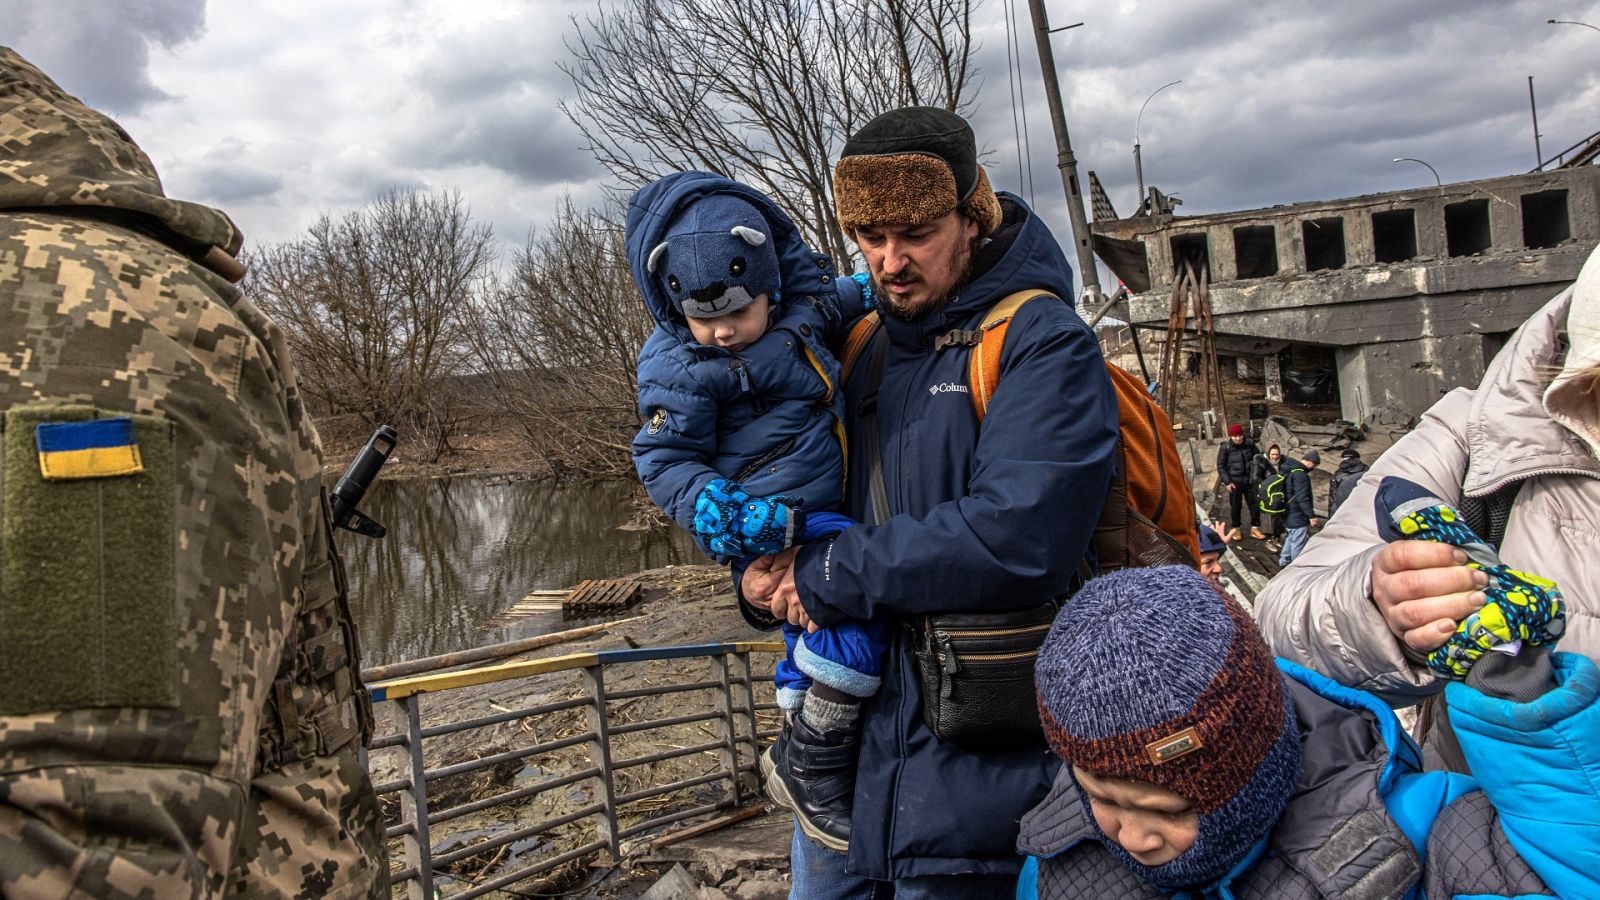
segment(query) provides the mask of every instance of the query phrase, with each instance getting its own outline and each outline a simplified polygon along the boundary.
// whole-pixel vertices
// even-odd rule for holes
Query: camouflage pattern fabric
[[[218,211],[165,198],[151,163],[115,123],[85,107],[12,51],[0,47],[0,404],[7,426],[0,534],[0,668],[0,780],[0,894],[9,897],[348,897],[384,895],[385,868],[376,798],[356,755],[371,722],[341,567],[328,524],[319,439],[303,408],[282,333],[219,273],[237,275],[238,230]],[[87,419],[135,418],[140,440],[170,440],[171,467],[71,481],[42,479],[24,423]],[[117,674],[140,664],[124,645],[145,621],[141,611],[168,633],[150,659],[161,688],[118,689]],[[131,485],[170,504],[169,515],[139,522],[107,516],[99,500]],[[72,558],[57,559],[37,546],[41,532],[70,539]],[[144,572],[140,596],[132,600],[117,576],[134,568]],[[55,709],[39,684],[79,687]]]

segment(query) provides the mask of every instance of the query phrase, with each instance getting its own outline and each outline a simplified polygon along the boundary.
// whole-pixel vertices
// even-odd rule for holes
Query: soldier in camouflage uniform
[[[282,333],[238,292],[240,234],[225,214],[165,197],[151,162],[117,124],[81,104],[13,51],[0,48],[0,496],[0,895],[35,897],[382,896],[385,878],[377,800],[356,753],[370,731],[370,707],[359,679],[356,641],[321,484],[321,446],[300,398]]]

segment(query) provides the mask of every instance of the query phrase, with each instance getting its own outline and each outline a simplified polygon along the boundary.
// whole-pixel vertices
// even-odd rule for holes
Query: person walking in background
[[[1240,422],[1228,425],[1228,438],[1219,446],[1216,464],[1217,477],[1228,494],[1231,526],[1235,529],[1242,529],[1241,506],[1248,506],[1252,536],[1260,536],[1260,509],[1258,504],[1256,486],[1258,482],[1254,462],[1259,453],[1257,445],[1246,433],[1245,427]]]
[[[1214,584],[1221,587],[1224,570],[1222,558],[1227,551],[1228,543],[1238,537],[1238,530],[1229,528],[1225,523],[1218,521],[1211,526],[1199,525],[1200,547],[1199,572]]]
[[[0,145],[6,153],[0,203],[0,409],[4,418],[4,616],[0,620],[0,896],[106,898],[387,897],[387,861],[377,799],[358,752],[371,732],[372,717],[341,565],[324,496],[322,451],[282,331],[236,289],[242,236],[226,214],[166,197],[151,161],[118,124],[72,97],[15,52],[0,47]]]
[[[1287,566],[1302,552],[1309,538],[1310,529],[1321,523],[1315,515],[1309,471],[1320,464],[1320,454],[1312,448],[1302,452],[1298,460],[1290,459],[1284,466],[1286,503],[1287,507],[1284,518],[1286,533],[1278,560],[1279,566]]]
[[[1265,533],[1253,528],[1251,533],[1254,538],[1266,541],[1266,546],[1273,552],[1280,551],[1285,532],[1284,517],[1287,510],[1287,481],[1283,472],[1283,458],[1280,446],[1272,443],[1264,454],[1258,454],[1253,461],[1254,475],[1257,481],[1258,507],[1265,518],[1267,529]]]
[[[1346,448],[1341,455],[1341,462],[1332,477],[1330,486],[1328,515],[1330,519],[1335,515],[1340,505],[1347,499],[1369,467],[1362,460],[1359,452],[1353,448]]]

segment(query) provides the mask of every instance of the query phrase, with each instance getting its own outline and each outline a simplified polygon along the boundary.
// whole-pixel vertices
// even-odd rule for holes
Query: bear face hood
[[[672,174],[649,184],[637,192],[629,203],[625,229],[625,245],[630,267],[650,313],[659,326],[678,335],[681,340],[691,340],[679,303],[662,283],[659,272],[652,272],[652,254],[661,246],[677,214],[694,202],[711,195],[731,195],[747,202],[757,210],[767,226],[764,237],[770,241],[777,258],[778,275],[783,295],[809,292],[795,288],[819,284],[819,256],[806,245],[795,223],[768,196],[744,184],[707,172],[689,171]],[[777,320],[785,301],[775,296],[772,315]]]

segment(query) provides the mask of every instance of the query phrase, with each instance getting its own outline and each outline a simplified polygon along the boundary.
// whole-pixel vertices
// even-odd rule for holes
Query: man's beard
[[[962,273],[953,285],[940,297],[914,308],[901,305],[883,286],[877,279],[873,279],[874,290],[879,300],[879,310],[885,315],[905,323],[915,323],[943,309],[956,299],[975,274],[972,270],[976,247],[981,238],[975,238],[972,242],[961,245],[961,256],[954,268]]]

